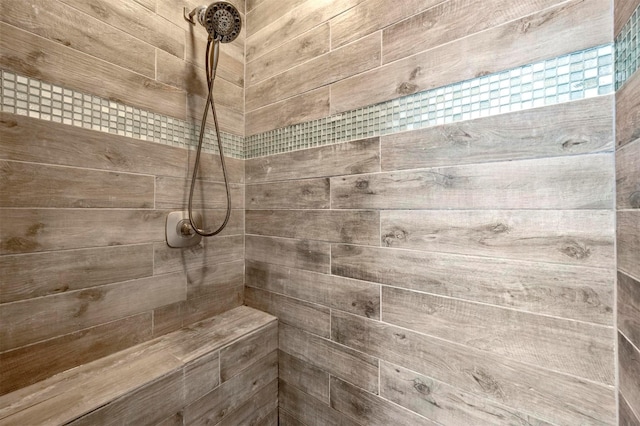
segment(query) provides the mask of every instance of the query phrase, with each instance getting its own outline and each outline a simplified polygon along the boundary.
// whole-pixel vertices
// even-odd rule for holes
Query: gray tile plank
[[[613,388],[501,357],[487,352],[449,342],[391,325],[336,311],[332,315],[332,338],[342,344],[420,373],[482,398],[486,398],[509,407],[526,412],[535,417],[553,424],[615,424],[615,397]]]
[[[249,306],[271,314],[277,317],[281,323],[293,325],[311,333],[328,338],[330,335],[330,310],[323,306],[299,300],[274,293],[250,287],[246,287],[244,291],[245,303]]]
[[[379,138],[364,139],[332,145],[250,159],[246,163],[246,184],[286,180],[295,180],[300,179],[375,172],[380,171],[380,164],[379,149],[380,145]]]
[[[608,151],[613,150],[613,96],[604,96],[596,98],[498,115],[381,136],[382,170],[386,171],[523,159],[563,156]]]
[[[424,170],[337,177],[331,178],[331,208],[366,209],[610,209],[614,203],[613,184],[613,154],[593,154],[587,155],[444,167]]]
[[[595,267],[612,268],[615,263],[614,237],[615,231],[615,217],[613,212],[604,210],[473,210],[448,211],[429,210],[425,211],[381,211],[382,246],[428,251],[567,264]]]
[[[245,205],[247,209],[328,209],[330,206],[330,187],[328,178],[319,178],[315,179],[308,179],[247,185],[245,188]]]
[[[329,258],[330,244],[325,242],[258,236],[248,234],[245,238],[245,259],[276,264],[318,272],[329,273]]]
[[[617,264],[618,268],[627,274],[636,277],[640,277],[640,210],[617,211]]]
[[[153,248],[149,243],[144,245],[122,246],[64,251],[54,251],[41,253],[0,256],[0,303],[5,303],[50,295],[149,276],[153,274]]]
[[[385,322],[508,358],[610,385],[615,384],[615,373],[613,365],[614,345],[611,337],[612,328],[533,314],[455,299],[383,286],[382,291],[382,317]]]
[[[279,379],[291,385],[305,393],[329,405],[329,373],[307,362],[301,360],[285,352],[279,351]]]
[[[247,286],[265,290],[352,313],[378,319],[380,307],[380,286],[372,283],[331,275],[323,274],[259,262],[248,261],[245,270],[245,282]]]
[[[612,270],[555,264],[496,259],[449,254],[344,245],[332,245],[332,274],[435,294],[508,307],[525,311],[581,320],[611,326],[613,322],[614,299],[613,294],[615,276]]]
[[[640,406],[640,350],[627,340],[625,336],[618,332],[618,343],[619,391],[626,401],[634,410]]]
[[[636,347],[640,347],[640,281],[623,273],[618,270],[617,279],[617,327]]]
[[[380,213],[376,211],[367,211],[303,210],[247,210],[246,215],[246,234],[315,240],[321,241],[350,243],[376,246],[380,244]]]
[[[287,424],[313,426],[356,426],[359,424],[341,413],[335,410],[328,405],[307,394],[284,381],[280,381],[279,404],[280,411],[286,414]],[[296,417],[294,417],[289,413],[295,413]]]
[[[378,360],[368,355],[338,344],[333,341],[305,332],[294,326],[280,323],[279,332],[279,342],[280,350],[323,370],[334,376],[342,378],[368,391],[378,393]]]

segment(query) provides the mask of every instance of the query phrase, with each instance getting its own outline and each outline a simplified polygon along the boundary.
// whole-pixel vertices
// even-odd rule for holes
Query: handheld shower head
[[[196,16],[199,23],[204,26],[212,39],[225,43],[233,41],[240,33],[242,23],[240,14],[236,8],[230,3],[223,1],[219,1],[209,5],[208,7],[200,6],[192,11],[187,16],[185,10],[185,18],[194,25],[195,23],[192,17]]]

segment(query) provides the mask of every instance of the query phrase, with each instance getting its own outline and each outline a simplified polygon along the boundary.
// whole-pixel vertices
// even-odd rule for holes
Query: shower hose
[[[225,162],[217,117],[213,97],[213,87],[218,61],[220,40],[216,38],[209,37],[207,43],[205,57],[208,94],[199,133],[198,145],[190,188],[188,204],[188,217],[191,226],[196,233],[202,236],[212,236],[221,232],[227,224],[231,213],[231,199],[226,167]],[[212,231],[202,229],[198,227],[193,218],[193,196],[200,160],[205,128],[209,107],[211,106],[221,163],[226,191],[227,207],[225,218],[222,224],[216,229]],[[213,53],[210,51],[213,44]]]

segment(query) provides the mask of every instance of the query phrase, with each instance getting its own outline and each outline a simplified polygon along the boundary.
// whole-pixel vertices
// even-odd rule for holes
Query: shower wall
[[[229,158],[233,206],[230,224],[222,234],[195,247],[181,250],[169,249],[165,244],[164,224],[168,211],[185,209],[193,155],[182,140],[172,139],[167,126],[178,121],[189,125],[199,121],[206,94],[203,65],[206,32],[201,28],[191,28],[182,18],[182,6],[194,6],[200,3],[168,0],[121,1],[95,0],[2,0],[0,12],[2,88],[5,98],[18,101],[4,104],[0,122],[0,326],[0,393],[7,392],[243,304],[244,238],[244,160]],[[222,49],[216,90],[221,94],[218,107],[222,129],[227,133],[243,137],[243,66],[244,35]],[[226,206],[218,156],[208,152],[204,157],[195,202],[211,225],[222,220]]]
[[[639,64],[632,62],[620,67],[619,72],[629,72],[625,83],[616,91],[616,181],[617,196],[616,200],[617,214],[617,311],[620,425],[629,425],[640,424],[640,209],[640,73],[636,69]],[[625,1],[619,0],[615,2],[614,31],[617,39],[629,31],[629,26],[624,26],[633,14],[637,26],[640,1]]]
[[[386,133],[326,146],[286,146],[270,130],[329,117],[316,127],[322,141],[325,123],[359,118],[355,109],[612,42],[611,4],[604,0],[544,1],[420,1],[342,0],[333,2],[264,0],[247,3],[246,136],[249,143],[278,145],[284,152],[247,159],[245,166],[246,246],[246,303],[280,317],[280,424],[330,425],[507,424],[616,424],[615,328],[614,101],[611,87],[604,95],[529,109],[413,130]],[[290,134],[296,140],[300,127],[291,126]]]

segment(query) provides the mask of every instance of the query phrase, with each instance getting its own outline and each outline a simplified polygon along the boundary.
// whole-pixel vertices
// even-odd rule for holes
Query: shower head
[[[236,8],[230,3],[223,1],[218,1],[207,6],[200,6],[188,14],[188,18],[185,12],[185,19],[194,24],[193,16],[196,16],[199,23],[204,26],[212,39],[216,39],[223,43],[227,43],[233,41],[240,33],[242,23],[240,14]]]

